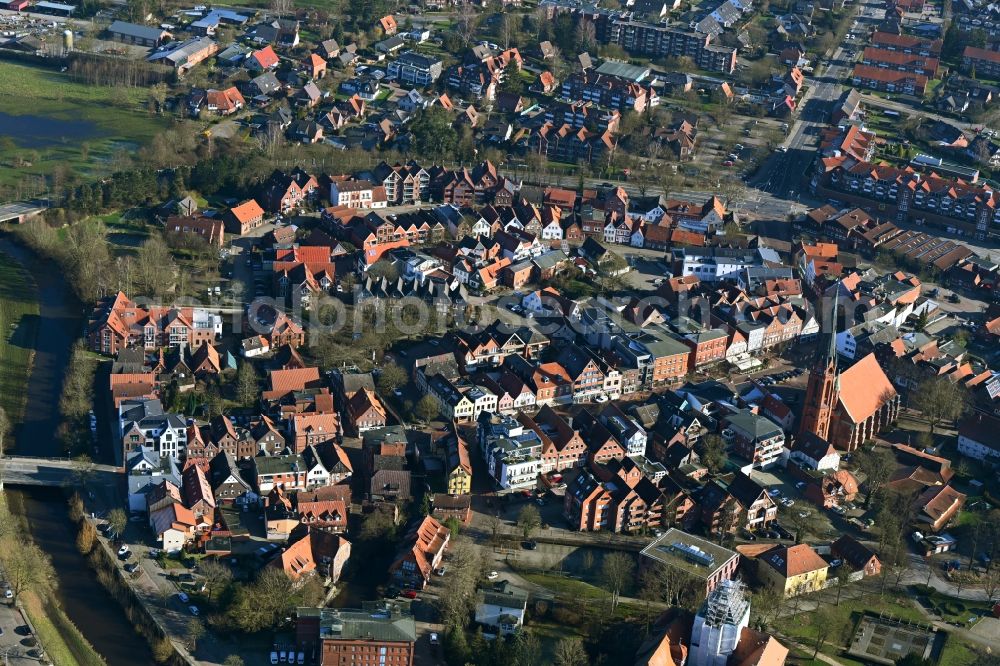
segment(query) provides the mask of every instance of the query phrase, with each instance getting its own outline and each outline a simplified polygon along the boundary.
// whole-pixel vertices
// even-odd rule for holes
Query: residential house
[[[403,547],[390,567],[390,572],[394,581],[401,587],[417,589],[423,589],[428,582],[433,571],[439,568],[451,537],[451,531],[431,516],[426,516],[410,528],[402,539]]]
[[[160,509],[150,512],[149,523],[156,541],[163,552],[170,554],[175,554],[181,552],[189,544],[193,542],[199,522],[192,511],[176,501]]]
[[[860,574],[861,577],[876,576],[881,572],[882,565],[877,555],[869,548],[850,535],[845,534],[838,538],[831,546],[831,554],[842,561],[855,574]]]
[[[829,567],[826,561],[821,558],[812,547],[806,544],[798,544],[793,546],[777,545],[760,555],[758,559],[757,574],[764,584],[779,592],[786,598],[819,590],[823,588],[826,582]]]
[[[957,517],[965,502],[966,495],[947,485],[929,486],[914,499],[913,506],[917,513],[916,523],[924,531],[938,532],[945,528]]]
[[[474,620],[487,633],[501,638],[516,633],[523,624],[527,607],[528,593],[505,580],[483,583],[477,590]]]
[[[255,199],[249,199],[229,209],[226,217],[227,231],[234,234],[243,235],[256,228],[262,225],[264,221],[264,211]]]
[[[768,418],[743,409],[725,418],[726,428],[723,432],[723,437],[741,458],[750,461],[753,467],[766,470],[774,466],[781,458],[785,443],[785,438],[783,429]]]

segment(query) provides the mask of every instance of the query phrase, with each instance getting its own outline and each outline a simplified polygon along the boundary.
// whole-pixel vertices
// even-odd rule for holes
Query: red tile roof
[[[968,58],[978,60],[982,60],[994,63],[1000,63],[1000,52],[990,50],[971,46],[967,46],[963,52],[963,58]]]
[[[279,61],[277,54],[273,50],[272,46],[269,45],[251,54],[250,58],[256,61],[261,68],[268,69],[277,65]]]
[[[232,208],[230,212],[237,221],[244,223],[264,215],[264,211],[254,199],[250,199]]]
[[[896,391],[879,364],[874,353],[870,353],[840,375],[840,401],[847,413],[854,423],[861,423],[871,416],[883,406],[888,399],[896,396]]]

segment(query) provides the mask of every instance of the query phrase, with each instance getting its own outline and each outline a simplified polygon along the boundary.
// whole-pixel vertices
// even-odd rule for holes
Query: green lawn
[[[837,615],[838,619],[842,617],[850,621],[852,630],[856,620],[864,611],[888,613],[898,618],[927,623],[926,619],[921,612],[910,603],[908,595],[904,594],[894,595],[888,592],[883,599],[875,593],[869,594],[863,599],[843,599],[839,606],[832,605],[827,607]],[[810,645],[816,638],[815,626],[811,621],[812,613],[801,613],[794,616],[782,618],[777,622],[777,628],[783,633],[796,638]]]
[[[4,334],[0,342],[0,404],[6,411],[12,423],[20,422],[26,398],[25,388],[31,364],[39,311],[34,285],[20,265],[5,254],[0,253],[0,324]]]
[[[113,155],[119,148],[132,152],[169,126],[167,119],[152,116],[143,108],[146,98],[145,89],[88,85],[74,81],[66,74],[41,68],[4,62],[4,74],[0,78],[0,113],[17,116],[30,115],[50,119],[53,123],[52,136],[59,137],[59,121],[81,121],[92,124],[83,136],[61,137],[55,142],[35,147],[19,146],[14,150],[5,149],[0,156],[0,184],[9,185],[27,175],[49,175],[57,165],[62,165],[85,177],[108,169]],[[17,158],[29,161],[30,165],[14,165]]]
[[[521,575],[527,580],[543,587],[558,595],[587,600],[597,600],[606,598],[609,594],[602,589],[585,582],[552,574],[534,573],[525,573]]]
[[[920,603],[926,606],[933,606],[933,612],[941,616],[944,621],[966,623],[969,618],[978,615],[990,615],[990,608],[986,603],[964,600],[949,596],[932,589],[928,595],[922,586],[913,586],[914,594]]]
[[[883,599],[874,594],[870,595],[863,600],[843,600],[839,606],[827,606],[841,616],[850,621],[850,631],[853,632],[857,618],[865,611],[877,613],[884,612],[901,619],[927,624],[929,619],[912,604],[913,596],[907,593],[887,594]],[[777,629],[783,634],[794,638],[806,646],[813,646],[816,637],[815,626],[810,622],[811,614],[805,613],[796,616],[783,618],[778,621]],[[975,652],[958,637],[952,634],[944,645],[939,666],[967,666],[975,661]],[[821,651],[836,659],[846,666],[854,666],[857,662],[838,653],[836,649],[829,645],[824,645]],[[969,604],[968,609],[957,615],[949,613],[947,620],[968,619],[976,604]],[[948,597],[935,593],[935,601],[955,601]],[[810,663],[806,660],[799,663]]]

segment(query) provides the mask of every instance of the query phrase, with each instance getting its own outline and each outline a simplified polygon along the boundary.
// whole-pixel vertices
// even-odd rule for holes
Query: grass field
[[[929,623],[928,618],[913,605],[911,595],[904,593],[887,593],[883,599],[874,594],[862,599],[843,600],[839,606],[829,606],[836,614],[850,621],[850,632],[854,631],[856,621],[864,611],[888,613],[897,618],[925,624]],[[810,647],[814,644],[816,637],[816,627],[810,620],[810,614],[805,613],[796,616],[784,618],[779,622],[778,628],[782,634],[793,637],[804,645]],[[969,646],[964,644],[960,637],[951,634],[946,642],[938,666],[967,666],[975,662],[975,651]],[[831,645],[827,644],[820,648],[822,652],[836,659],[846,666],[853,666],[859,663],[843,655]]]
[[[35,287],[20,265],[4,253],[0,253],[0,327],[4,333],[0,341],[0,404],[6,411],[11,422],[20,422],[26,399],[25,387],[30,369],[39,310],[35,295]]]
[[[89,85],[75,82],[65,74],[41,68],[5,62],[0,80],[0,113],[16,116],[28,115],[52,122],[51,143],[34,147],[19,146],[13,150],[5,149],[0,157],[0,184],[10,185],[26,175],[48,175],[60,164],[83,176],[105,170],[117,149],[133,151],[168,126],[166,119],[150,116],[142,107],[147,97],[144,89]],[[60,135],[59,121],[83,121],[90,126],[86,136],[64,137]],[[14,167],[15,158],[31,160],[30,166]]]

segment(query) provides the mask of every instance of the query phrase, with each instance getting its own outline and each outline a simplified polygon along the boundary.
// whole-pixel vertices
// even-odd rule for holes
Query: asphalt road
[[[0,645],[0,655],[4,660],[4,666],[25,666],[29,664],[33,666],[39,663],[38,659],[28,654],[32,649],[29,629],[18,608],[6,603],[0,603]]]
[[[805,79],[808,89],[799,102],[799,115],[790,125],[787,138],[779,150],[761,166],[751,184],[779,199],[798,200],[805,185],[805,178],[815,158],[821,132],[827,127],[834,103],[846,90],[842,83],[850,74],[853,60],[846,55],[848,51],[862,48],[864,44],[863,34],[867,29],[867,24],[879,21],[884,15],[884,8],[876,2],[865,2],[859,5],[859,11],[856,17],[858,39],[850,40],[848,34],[842,44],[838,45],[828,60],[820,57],[814,64],[815,73]]]

